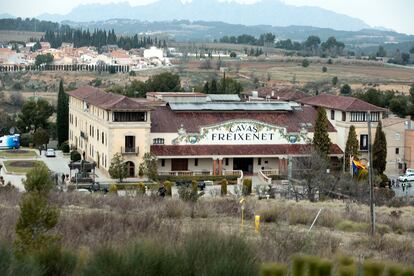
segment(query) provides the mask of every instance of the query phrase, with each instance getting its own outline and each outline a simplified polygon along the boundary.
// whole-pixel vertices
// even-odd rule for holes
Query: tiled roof
[[[159,96],[164,97],[162,96],[173,97],[206,97],[207,95],[203,93],[199,92],[148,92],[146,93],[147,97],[150,96],[154,97],[155,96]]]
[[[105,92],[97,88],[86,86],[69,92],[67,93],[71,96],[83,100],[88,103],[95,106],[108,110],[145,110],[152,110],[151,106],[143,102],[138,102],[131,99],[125,96],[117,94]]]
[[[288,132],[299,132],[302,123],[309,123],[315,126],[316,112],[314,107],[304,106],[301,110],[278,112],[265,111],[265,112],[252,111],[238,112],[237,111],[229,112],[222,111],[218,112],[211,111],[201,112],[194,111],[190,112],[174,112],[167,106],[160,106],[151,112],[151,133],[176,133],[182,124],[188,133],[195,133],[199,132],[201,127],[225,122],[230,120],[245,119],[256,120],[282,127],[286,127]],[[330,132],[336,132],[335,128],[329,123],[328,130]],[[311,132],[313,131],[313,127],[307,129]]]
[[[152,145],[150,149],[151,153],[161,157],[168,156],[209,156],[213,155],[244,156],[250,156],[259,155],[263,156],[276,155],[301,155],[311,153],[311,144],[302,145],[304,144],[281,144],[279,145]],[[344,154],[337,144],[331,145],[331,150],[330,154]]]
[[[314,96],[305,98],[299,100],[301,103],[313,106],[317,106],[344,111],[374,111],[381,112],[386,111],[386,109],[376,106],[361,100],[353,97],[341,96],[326,94],[322,94]]]

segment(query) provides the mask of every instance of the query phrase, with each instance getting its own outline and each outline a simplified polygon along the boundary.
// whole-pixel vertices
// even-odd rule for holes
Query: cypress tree
[[[382,174],[385,170],[386,166],[387,146],[386,138],[385,134],[382,129],[382,124],[380,121],[377,126],[375,136],[374,143],[372,148],[373,160],[373,164],[372,164],[374,169],[378,174]]]
[[[209,94],[209,84],[210,83],[206,82],[203,88],[203,93],[208,94]]]
[[[218,94],[217,83],[217,82],[214,78],[211,82],[211,84],[209,92],[211,94]]]
[[[63,86],[63,82],[61,79],[59,86],[58,100],[57,107],[57,120],[56,124],[57,130],[58,144],[60,145],[66,141],[68,140],[69,116],[68,117],[69,109],[69,103],[68,96],[64,91]]]
[[[317,116],[315,124],[313,143],[313,146],[316,151],[323,157],[327,157],[330,151],[331,142],[328,133],[328,120],[327,118],[325,109],[321,107],[318,107],[317,112]]]
[[[354,125],[351,125],[350,129],[349,130],[348,138],[346,143],[345,154],[345,168],[347,172],[349,170],[350,156],[358,156],[358,152],[359,146],[355,129]]]

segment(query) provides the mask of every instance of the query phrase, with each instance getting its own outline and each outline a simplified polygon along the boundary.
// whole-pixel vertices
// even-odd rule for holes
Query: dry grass
[[[368,239],[367,228],[369,207],[362,205],[352,205],[337,201],[331,201],[314,203],[273,200],[258,200],[248,197],[245,212],[245,222],[242,235],[252,248],[260,261],[269,261],[286,262],[296,253],[310,254],[328,258],[340,253],[352,256],[356,259],[363,258],[388,259],[397,262],[409,263],[413,260],[412,245],[414,240],[412,223],[414,216],[414,207],[394,208],[382,207],[377,209],[377,228],[382,236],[372,240]],[[140,196],[134,198],[70,193],[51,194],[51,201],[60,207],[62,213],[55,231],[61,236],[64,247],[73,249],[86,248],[95,249],[103,246],[122,247],[141,240],[150,238],[173,243],[180,243],[184,233],[190,233],[196,229],[212,229],[220,233],[240,235],[240,206],[237,200],[229,197],[212,199],[201,199],[194,205],[177,199]],[[13,191],[7,192],[0,190],[0,242],[11,242],[14,238],[14,226],[19,215],[18,204],[20,194]],[[255,233],[253,215],[261,214],[263,219],[260,234]],[[307,231],[320,207],[324,209],[309,235]],[[338,227],[340,223],[351,224],[351,230],[345,227]],[[394,210],[402,210],[400,215],[390,214]]]

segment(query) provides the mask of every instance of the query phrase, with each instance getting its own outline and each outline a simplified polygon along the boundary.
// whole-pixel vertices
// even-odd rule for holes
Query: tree
[[[340,92],[341,94],[346,95],[350,95],[352,92],[352,90],[350,86],[351,85],[345,84],[341,87]]]
[[[148,79],[146,83],[149,91],[156,92],[175,92],[182,91],[180,78],[179,75],[168,72],[166,72],[151,77]]]
[[[140,165],[140,169],[142,169],[143,173],[151,180],[153,180],[157,178],[158,172],[157,158],[154,154],[150,153],[145,153],[143,158],[143,162]]]
[[[46,54],[40,54],[36,56],[35,61],[35,65],[38,66],[42,65],[43,64],[49,64],[53,62],[54,58],[54,56],[52,54],[48,53]]]
[[[380,121],[377,126],[374,141],[374,143],[372,147],[373,164],[373,168],[378,174],[382,174],[385,170],[386,166],[387,148],[386,136],[382,129],[382,124]]]
[[[308,59],[304,59],[302,62],[302,67],[306,67],[305,68],[309,66],[310,64],[309,60]]]
[[[318,107],[317,112],[317,117],[315,123],[314,135],[313,142],[313,146],[316,151],[323,157],[327,157],[330,152],[331,143],[328,132],[328,128],[329,122],[327,118],[325,109],[321,107]]]
[[[203,93],[208,94],[209,94],[209,85],[208,81],[204,84],[203,89]]]
[[[237,56],[238,55],[234,52],[231,52],[230,55],[231,58],[236,58]]]
[[[408,108],[408,102],[406,97],[402,96],[397,96],[395,97],[394,97],[390,100],[389,107],[392,112],[402,118],[406,116]]]
[[[218,94],[217,82],[214,78],[211,82],[210,90],[209,90],[210,92],[208,93],[213,94]]]
[[[377,57],[386,57],[386,52],[383,46],[379,46],[378,50],[376,54]]]
[[[40,127],[44,129],[48,129],[48,121],[49,117],[53,114],[53,107],[45,100],[41,98],[36,99],[38,100],[32,99],[25,102],[22,107],[21,111],[18,115],[17,123],[19,128],[22,132],[27,132],[31,130],[35,130]]]
[[[332,82],[331,80],[333,86],[336,86],[338,82],[338,77],[336,76],[332,78]]]
[[[348,172],[350,161],[350,156],[358,157],[359,144],[357,138],[357,136],[354,125],[351,125],[349,130],[348,137],[346,144],[345,151],[345,161],[344,159],[345,164],[345,168]]]
[[[122,182],[122,180],[128,176],[127,167],[121,154],[120,153],[116,153],[111,160],[111,163],[108,171],[112,179],[119,179],[120,182]]]
[[[239,82],[232,78],[226,77],[228,78],[222,77],[219,83],[218,90],[219,92],[217,93],[228,94],[239,94],[243,91],[243,87],[242,86]]]
[[[409,91],[411,99],[411,101],[414,105],[414,84],[412,85],[411,86],[411,87]]]
[[[325,66],[322,67],[322,72],[325,73],[327,72],[327,67]]]
[[[59,85],[59,89],[57,105],[57,113],[56,126],[58,145],[60,145],[66,141],[68,140],[69,118],[69,100],[68,96],[64,91],[63,85],[63,81],[61,80]]]
[[[414,54],[414,45],[409,51],[409,53]]]
[[[48,203],[48,196],[50,191],[53,187],[53,183],[50,177],[48,168],[44,165],[38,165],[26,174],[26,178],[23,182],[26,192],[23,196],[19,204],[20,208],[20,214],[16,226],[16,231],[15,250],[17,256],[21,256],[55,246],[58,240],[58,237],[49,233],[56,225],[58,221],[59,213],[58,209]]]
[[[45,130],[41,128],[39,128],[34,132],[33,139],[33,140],[36,146],[47,145],[49,141],[50,137],[49,138],[49,133]]]

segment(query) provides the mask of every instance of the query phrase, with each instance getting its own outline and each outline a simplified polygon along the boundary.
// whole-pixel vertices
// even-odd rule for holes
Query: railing
[[[213,174],[212,171],[204,170],[200,171],[162,171],[158,172],[158,175],[177,176],[209,176]]]
[[[259,170],[258,174],[257,174],[259,178],[262,182],[264,182],[269,185],[273,184],[272,183],[272,179],[265,174],[262,170]]]
[[[139,151],[139,148],[137,147],[121,147],[121,153],[124,154],[134,154],[138,155]]]
[[[279,174],[279,170],[277,169],[268,169],[266,170],[261,170],[262,173],[266,176],[274,175],[278,175]]]
[[[223,170],[222,174],[224,175],[233,176],[240,176],[237,179],[237,185],[242,185],[243,181],[243,176],[244,178],[243,171],[241,170]]]

